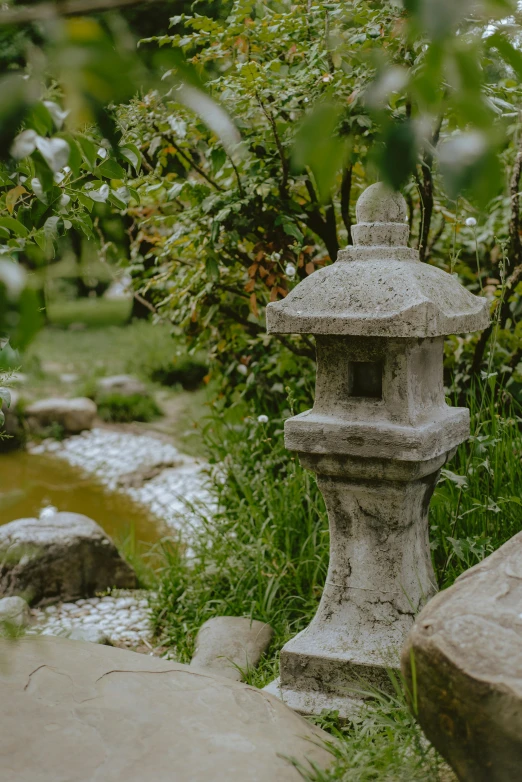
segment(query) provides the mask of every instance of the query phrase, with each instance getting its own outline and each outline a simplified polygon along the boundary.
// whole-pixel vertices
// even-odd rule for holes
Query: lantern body
[[[303,466],[315,472],[328,512],[330,527],[330,565],[320,605],[311,625],[285,645],[281,653],[280,679],[267,687],[302,714],[318,714],[325,709],[337,710],[343,717],[351,712],[365,687],[389,685],[388,669],[398,667],[398,655],[416,614],[436,590],[428,537],[428,507],[441,467],[469,434],[469,410],[446,405],[443,382],[443,341],[446,334],[483,329],[488,325],[488,302],[471,294],[452,276],[439,269],[419,262],[417,252],[407,247],[408,230],[405,200],[379,183],[366,189],[357,203],[358,224],[351,229],[355,245],[340,252],[337,262],[303,280],[284,300],[267,306],[267,328],[272,333],[309,333],[315,335],[317,351],[316,397],[312,409],[285,421],[285,446],[298,453]]]

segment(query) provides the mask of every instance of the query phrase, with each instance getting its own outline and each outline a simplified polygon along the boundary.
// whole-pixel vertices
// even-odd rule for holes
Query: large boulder
[[[331,738],[261,690],[169,661],[109,647],[57,638],[45,637],[0,643],[0,715],[1,782],[142,782],[149,779],[161,782],[297,782],[304,779],[292,761],[311,771],[310,762],[322,771],[334,760],[322,743]]]
[[[116,394],[121,396],[148,395],[148,389],[142,381],[131,375],[122,374],[108,377],[100,378],[97,383],[96,390],[96,396],[102,398],[112,394]]]
[[[84,397],[69,399],[57,397],[38,401],[28,406],[25,411],[27,425],[30,430],[37,431],[43,430],[53,425],[58,425],[68,434],[76,434],[82,431],[91,429],[97,413],[97,405],[91,400]]]
[[[0,526],[0,596],[22,595],[31,603],[50,603],[58,600],[69,601],[92,596],[97,592],[113,587],[120,588],[136,588],[136,577],[134,571],[120,556],[114,544],[98,524],[84,515],[73,513],[57,513],[49,517],[20,519]]]
[[[414,700],[417,718],[427,736],[452,766],[460,780],[467,782],[514,782],[522,777],[522,533],[519,533],[492,555],[460,576],[452,587],[440,593],[430,601],[417,618],[403,651],[402,666],[410,693],[416,693]]]
[[[254,668],[258,665],[263,654],[271,642],[274,632],[269,624],[243,617],[222,616],[209,619],[200,627],[196,640],[196,649],[190,665],[194,667],[210,669],[221,676],[235,680],[240,681],[249,669]]]

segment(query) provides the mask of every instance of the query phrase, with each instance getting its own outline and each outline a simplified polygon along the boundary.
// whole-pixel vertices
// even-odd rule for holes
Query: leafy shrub
[[[174,386],[178,384],[182,386],[184,390],[196,390],[202,383],[204,378],[208,372],[208,368],[206,364],[196,358],[187,355],[178,356],[162,365],[158,365],[150,371],[149,377],[152,380],[166,386]]]
[[[119,423],[126,423],[135,421],[148,422],[153,420],[162,414],[160,409],[153,398],[142,394],[124,395],[116,393],[112,393],[103,396],[98,405],[98,414],[101,419],[108,422]]]

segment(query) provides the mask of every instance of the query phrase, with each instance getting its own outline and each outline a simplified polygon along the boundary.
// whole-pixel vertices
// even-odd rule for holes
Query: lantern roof
[[[267,328],[269,333],[299,333],[424,338],[481,330],[489,324],[489,306],[486,298],[475,296],[461,285],[457,277],[427,263],[420,263],[418,251],[407,247],[409,232],[406,203],[402,195],[390,191],[380,182],[367,188],[359,198],[356,208],[357,224],[351,229],[354,245],[340,251],[336,263],[315,272],[298,284],[283,300],[269,304],[267,308]]]

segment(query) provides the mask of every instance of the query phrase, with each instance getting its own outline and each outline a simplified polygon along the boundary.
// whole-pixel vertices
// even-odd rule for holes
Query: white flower
[[[105,159],[107,156],[107,152],[103,147],[99,147],[97,151],[97,155],[103,159]]]
[[[272,259],[275,261],[279,261],[281,257],[280,253],[276,252],[272,253]]]
[[[262,414],[258,416],[257,420],[258,422],[263,424],[268,423],[269,419],[267,415]]]
[[[469,227],[475,227],[477,224],[477,222],[475,218],[473,217],[468,217],[465,221],[465,225]]]
[[[322,81],[326,83],[330,82],[333,80],[333,76],[330,74],[326,74],[322,76]]]
[[[247,367],[243,364],[239,364],[237,368],[238,372],[241,374],[246,376],[248,372]]]
[[[61,196],[61,197],[59,202],[61,207],[65,207],[70,203],[71,199],[69,195],[65,193]]]
[[[285,268],[285,273],[287,277],[292,278],[295,276],[296,272],[296,268],[294,264],[290,263],[288,263]]]

